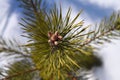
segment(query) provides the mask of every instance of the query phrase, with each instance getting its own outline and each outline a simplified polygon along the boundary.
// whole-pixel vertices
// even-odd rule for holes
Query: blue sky
[[[49,6],[53,5],[54,2],[56,2],[59,8],[59,3],[61,3],[63,10],[63,14],[66,13],[67,10],[70,5],[73,11],[73,12],[71,17],[73,18],[82,8],[83,10],[83,12],[79,19],[81,20],[83,19],[85,20],[85,24],[92,24],[93,27],[95,23],[99,23],[102,18],[106,16],[107,17],[111,15],[113,11],[117,11],[120,10],[120,3],[119,5],[120,0],[45,0],[48,2]],[[21,11],[19,7],[18,6],[19,2],[18,4],[17,0],[0,0],[0,34],[2,34],[3,35],[2,29],[3,30],[6,26],[7,28],[4,33],[4,36],[4,37],[9,38],[15,38],[21,41],[26,40],[20,36],[22,33],[21,29],[20,28],[18,23],[19,21],[19,17],[21,17]],[[97,75],[100,79],[101,80],[120,80],[120,68],[119,70],[120,64],[120,56],[119,52],[120,48],[120,41],[116,40],[113,40],[114,44],[113,43],[111,44],[106,43],[99,52],[99,54],[102,58],[104,63],[103,67],[97,70],[96,73],[99,75]],[[5,64],[6,61],[2,61],[0,64],[0,68],[1,66],[1,65]]]
[[[61,3],[64,3],[62,2],[66,3],[65,6],[67,4],[69,6],[74,6],[79,12],[80,9],[84,9],[82,10],[85,11],[88,15],[89,13],[90,18],[96,19],[97,18],[101,18],[109,15],[107,14],[110,13],[114,10],[108,7],[109,8],[105,8],[103,7],[96,5],[98,4],[93,4],[88,1],[83,0],[85,1],[81,0],[61,0]],[[57,0],[56,2],[59,4]]]

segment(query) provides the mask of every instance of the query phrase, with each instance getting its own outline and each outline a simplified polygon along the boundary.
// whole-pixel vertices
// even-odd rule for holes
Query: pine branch
[[[31,69],[23,71],[13,74],[9,73],[8,76],[3,79],[4,80],[11,79],[16,77],[16,80],[19,75],[23,75],[20,79],[24,78],[25,77],[24,74],[31,73],[38,70],[39,69],[40,76],[44,79],[48,80],[52,79],[53,80],[66,80],[68,77],[68,72],[74,73],[81,68],[84,68],[89,69],[99,63],[101,63],[101,60],[100,60],[93,55],[93,53],[94,49],[90,46],[86,46],[81,48],[79,48],[81,45],[85,40],[85,36],[91,36],[93,32],[90,31],[90,32],[85,33],[85,32],[89,27],[90,26],[83,27],[83,20],[81,20],[77,23],[75,23],[78,17],[80,16],[81,12],[81,10],[71,21],[71,8],[69,8],[65,16],[66,17],[62,16],[62,11],[61,7],[59,10],[57,7],[52,8],[50,12],[48,12],[45,10],[41,8],[41,1],[43,0],[21,0],[22,4],[23,4],[22,7],[24,7],[24,15],[22,19],[24,23],[22,23],[20,24],[24,27],[23,29],[27,35],[27,36],[30,40],[29,41],[31,42],[26,45],[27,48],[30,48],[30,50],[29,54],[33,61],[35,65],[35,69]],[[0,48],[4,51],[13,52],[24,55],[25,57],[24,52],[26,51],[19,49],[21,48],[17,49],[12,48],[13,46],[11,47],[6,47]],[[14,71],[20,70],[22,70],[17,68],[19,68],[28,69],[22,65],[26,64],[25,63],[21,65],[21,63],[19,64],[18,62],[18,65],[15,64],[15,68],[13,65],[11,69],[10,67],[10,72],[14,73]],[[88,44],[97,39],[103,36],[105,36],[103,35],[109,32],[108,30],[107,32],[105,32],[100,35],[95,36],[88,42],[83,44],[83,46]],[[31,67],[31,65],[26,65],[29,67]],[[23,66],[21,67],[17,66],[19,65]],[[16,44],[14,43],[13,43],[11,44]],[[13,72],[12,70],[13,68]]]
[[[14,77],[15,77],[25,74],[33,72],[39,70],[35,68],[36,69],[32,69],[21,72],[15,74],[10,76],[8,76],[0,80],[8,80],[13,78]]]
[[[25,57],[31,57],[29,55],[25,53],[24,55],[24,53],[14,49],[8,48],[3,47],[3,48],[0,49],[0,52],[4,52],[8,53],[8,56],[11,52],[12,53],[18,54]]]
[[[30,0],[31,3],[33,8],[34,12],[38,14],[38,12],[35,5],[34,6],[33,0]]]
[[[87,37],[86,41],[80,46],[82,47],[88,45],[93,42],[96,42],[97,39],[99,41],[103,39],[104,41],[110,41],[110,36],[111,38],[114,37],[119,37],[120,31],[120,15],[119,17],[120,13],[113,13],[110,18],[106,20],[105,18],[102,22],[101,20],[101,22],[99,26],[98,25],[98,30],[95,29],[93,33],[95,34],[93,36],[89,38]],[[107,39],[105,39],[103,38],[107,37]]]
[[[84,41],[84,37],[87,35],[91,35],[93,32],[84,33],[89,27],[90,26],[83,27],[83,20],[82,20],[77,23],[75,23],[78,17],[80,16],[81,12],[81,11],[71,20],[70,15],[71,17],[71,8],[69,8],[65,16],[66,17],[63,17],[61,8],[59,9],[56,7],[52,8],[50,12],[45,12],[40,9],[40,10],[37,9],[38,11],[42,11],[40,12],[39,12],[39,16],[37,16],[36,12],[36,8],[35,7],[39,5],[34,5],[33,1],[32,3],[33,4],[28,6],[30,6],[29,10],[27,6],[26,11],[26,13],[30,12],[32,8],[32,15],[37,17],[37,18],[31,16],[31,14],[26,15],[27,17],[31,17],[33,19],[31,19],[23,18],[23,21],[26,22],[21,24],[24,26],[23,30],[27,33],[27,37],[30,39],[31,43],[30,43],[25,46],[31,48],[31,52],[30,52],[32,56],[31,56],[37,68],[41,69],[40,71],[40,75],[43,79],[50,80],[51,78],[55,80],[57,79],[60,80],[64,80],[68,78],[69,77],[65,75],[69,73],[67,72],[71,72],[75,73],[79,68],[89,68],[95,64],[100,62],[100,60],[95,58],[91,57],[90,55],[93,55],[93,49],[88,46],[83,48],[79,48],[80,44]],[[88,65],[84,64],[84,62],[90,63],[90,64]],[[83,60],[82,57],[87,57],[87,58]],[[94,58],[97,62],[93,63],[90,62],[94,62]],[[88,48],[92,50],[90,50],[86,49]],[[88,57],[90,59],[87,59]],[[80,60],[78,60],[79,58]],[[79,61],[80,63],[79,65]]]
[[[0,38],[0,52],[5,52],[9,55],[12,54],[16,54],[26,57],[30,57],[29,53],[28,55],[29,51],[27,49],[27,48],[19,46],[21,45],[19,44],[18,43],[16,40],[4,40],[1,36]]]
[[[4,72],[1,72],[7,74],[7,76],[3,76],[4,78],[2,79],[9,80],[32,80],[38,76],[40,74],[36,71],[40,69],[35,68],[34,63],[29,59],[23,59],[21,60],[20,60],[10,64],[7,68],[8,68],[8,70]]]
[[[101,35],[95,36],[95,37],[85,41],[86,42],[82,44],[81,47],[85,46],[89,44],[97,39],[98,39],[106,35],[112,31],[116,29],[117,28],[111,28],[111,29],[107,31],[100,34]]]

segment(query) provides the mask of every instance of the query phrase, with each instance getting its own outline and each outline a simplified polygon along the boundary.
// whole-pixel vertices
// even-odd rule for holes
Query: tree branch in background
[[[21,72],[16,73],[10,76],[8,76],[0,80],[9,80],[15,77],[20,76],[24,74],[26,74],[39,70],[37,69],[31,69],[29,70],[28,70]]]

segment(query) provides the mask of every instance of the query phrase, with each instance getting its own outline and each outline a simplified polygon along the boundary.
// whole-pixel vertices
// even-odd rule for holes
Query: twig
[[[88,41],[82,44],[81,47],[82,47],[92,42],[97,39],[98,39],[106,34],[107,34],[112,31],[116,29],[117,28],[112,28],[108,30],[109,31],[104,32],[99,35],[92,38]]]

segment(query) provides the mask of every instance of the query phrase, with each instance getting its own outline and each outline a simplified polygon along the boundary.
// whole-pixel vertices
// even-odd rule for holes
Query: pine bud
[[[61,37],[58,33],[58,31],[54,32],[56,33],[48,32],[48,38],[49,36],[48,44],[49,42],[51,46],[55,46],[59,44],[58,41],[62,40],[62,35]]]
[[[52,32],[48,32],[48,37],[50,37],[54,34]]]
[[[56,30],[55,35],[58,36],[58,31],[57,32]]]
[[[58,39],[61,40],[62,40],[62,36],[58,36]]]
[[[58,42],[56,41],[55,40],[54,45],[58,45]]]
[[[56,41],[57,39],[57,35],[53,34],[50,39],[53,41]]]
[[[50,41],[52,40],[48,40],[48,43],[52,42]]]

